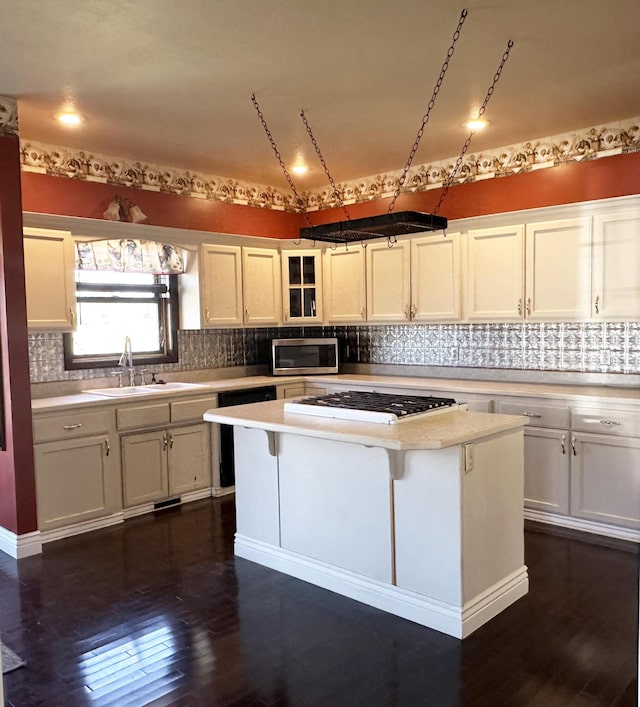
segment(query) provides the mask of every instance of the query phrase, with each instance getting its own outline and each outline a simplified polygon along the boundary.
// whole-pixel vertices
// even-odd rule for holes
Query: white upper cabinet
[[[180,326],[184,329],[192,329],[241,326],[278,325],[281,320],[280,268],[279,251],[274,249],[250,248],[212,244],[204,244],[199,247],[197,257],[187,258],[187,270],[180,278]]]
[[[243,324],[242,277],[242,267],[241,248],[237,246],[203,245],[200,248],[200,274],[201,280],[200,289],[202,325],[206,327],[221,327],[239,325]]]
[[[467,234],[467,252],[465,286],[465,318],[471,321],[515,321],[523,319],[524,310],[524,225],[471,230]]]
[[[325,321],[330,324],[353,323],[362,323],[366,320],[365,254],[366,250],[358,243],[347,248],[340,246],[334,250],[327,249],[324,254],[323,272],[324,276],[324,291]]]
[[[390,249],[386,241],[369,243],[366,249],[366,267],[367,319],[371,322],[406,322],[410,320],[411,295],[410,280],[410,240],[397,241]]]
[[[75,324],[75,312],[76,304],[74,267],[75,269],[75,256],[71,232],[25,227],[23,233],[27,318],[29,328],[65,331],[73,331]]]
[[[526,228],[525,281],[525,297],[524,316],[531,321],[558,321],[584,319],[590,317],[591,227],[591,221],[588,217],[528,224]]]
[[[368,245],[367,250],[367,317],[368,321],[392,322],[423,321],[456,321],[460,319],[460,234],[454,233],[445,235],[437,234],[399,241],[389,248],[386,241]]]
[[[280,323],[282,310],[281,295],[280,260],[278,251],[269,249],[242,247],[243,270],[244,323],[251,326],[268,325],[276,326]]]
[[[422,237],[411,240],[411,300],[410,313],[412,321],[455,321],[460,319],[461,311],[460,282],[460,233],[452,233],[445,236],[441,234]]]
[[[593,317],[604,321],[613,320],[636,319],[640,318],[640,206],[635,208],[601,214],[594,217],[594,229],[591,313]]]
[[[322,250],[286,250],[281,252],[282,263],[283,319],[285,324],[323,323],[322,265]]]

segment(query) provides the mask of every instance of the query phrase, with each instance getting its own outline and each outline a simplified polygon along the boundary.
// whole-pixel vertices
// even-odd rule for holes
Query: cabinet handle
[[[594,306],[596,315],[597,314],[599,314],[599,302],[600,298],[599,295],[595,297],[595,299]]]
[[[105,455],[108,457],[110,454],[110,445],[108,439],[105,439]]]
[[[410,314],[409,305],[406,305],[403,310],[405,318],[408,320],[410,319]]]
[[[288,321],[289,316],[288,309],[284,309],[284,320],[285,322]]]
[[[566,434],[563,434],[561,440],[561,444],[562,454],[565,455],[566,453],[566,445],[565,447],[566,439]]]
[[[249,312],[248,308],[245,308],[245,316],[248,321],[249,318]]]
[[[168,436],[165,432],[165,434],[163,437],[163,450],[165,450],[166,452],[168,445]]]
[[[210,313],[208,307],[205,307],[205,316],[207,321],[210,321]]]
[[[539,419],[543,416],[540,414],[528,412],[523,412],[522,415],[526,417],[531,418]]]
[[[169,448],[172,449],[174,445],[174,440],[173,436],[169,435]]]
[[[412,304],[410,310],[410,319],[414,319],[417,312],[417,306],[414,304]]]
[[[78,429],[82,427],[82,423],[75,423],[77,424],[64,425],[63,428],[65,430],[73,430]]]
[[[519,298],[517,306],[517,311],[519,315],[522,315],[522,298]]]
[[[76,321],[76,314],[74,308],[70,307],[69,309],[70,321],[71,325],[75,328]]]
[[[529,315],[531,314],[531,298],[527,298],[526,307],[526,314]]]
[[[364,306],[361,306],[360,309],[360,315],[363,320],[365,317],[365,311]]]
[[[573,456],[577,456],[576,443],[576,439],[575,435],[572,435],[571,442]]]
[[[606,425],[609,426],[620,426],[622,423],[620,421],[609,419],[601,419],[602,420],[599,420],[600,424]]]

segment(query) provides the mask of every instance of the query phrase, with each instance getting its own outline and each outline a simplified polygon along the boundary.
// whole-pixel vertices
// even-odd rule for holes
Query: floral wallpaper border
[[[19,130],[18,123],[17,100],[11,97],[0,95],[0,134],[11,134],[18,135]]]
[[[218,176],[206,175],[63,147],[47,145],[32,141],[21,141],[22,170],[102,183],[277,210],[297,212],[294,195],[268,186],[243,182]],[[617,154],[640,151],[640,117],[630,119],[469,155],[464,159],[454,183],[465,183],[562,165],[574,161],[592,160]],[[392,195],[401,176],[400,170],[337,184],[344,203],[366,202]],[[456,157],[426,165],[418,165],[410,170],[401,193],[419,192],[441,187],[456,161]],[[330,208],[340,204],[330,188],[301,193],[307,211]],[[17,113],[0,96],[0,130],[10,130],[13,123],[17,134]]]

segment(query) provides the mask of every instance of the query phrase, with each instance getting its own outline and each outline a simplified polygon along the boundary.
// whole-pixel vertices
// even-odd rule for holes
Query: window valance
[[[179,274],[185,272],[183,252],[173,245],[151,241],[127,239],[113,240],[76,241],[76,250],[75,267],[79,270],[91,270],[159,274]]]

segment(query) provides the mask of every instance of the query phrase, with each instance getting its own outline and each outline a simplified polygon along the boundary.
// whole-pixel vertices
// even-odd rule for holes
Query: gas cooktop
[[[392,424],[407,420],[415,420],[419,417],[436,413],[451,411],[460,408],[454,399],[434,397],[359,391],[347,391],[308,398],[285,403],[283,411],[309,415],[351,420]]]

